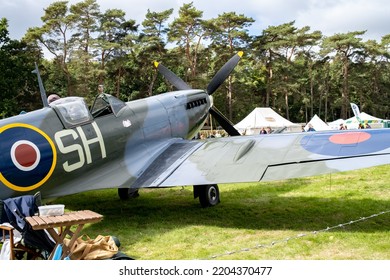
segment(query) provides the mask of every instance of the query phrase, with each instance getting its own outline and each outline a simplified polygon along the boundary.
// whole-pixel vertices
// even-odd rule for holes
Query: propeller
[[[212,95],[227,78],[233,70],[238,63],[242,56],[244,52],[240,51],[225,63],[222,67],[211,80],[206,89],[207,95]],[[192,88],[179,77],[174,73],[160,63],[154,61],[154,65],[159,72],[176,88],[179,90],[185,90]],[[230,120],[229,120],[214,106],[209,108],[209,112],[218,122],[225,131],[231,136],[237,136],[241,135],[234,127]]]
[[[163,65],[162,64],[155,61],[154,64],[155,68],[173,85],[176,89],[180,90],[184,90],[191,89],[191,87],[179,77],[174,73]]]
[[[223,65],[223,66],[216,74],[212,79],[207,87],[207,94],[212,95],[227,78],[238,63],[241,58],[244,52],[240,51],[227,62]]]
[[[241,135],[234,127],[230,120],[229,120],[214,106],[212,106],[209,110],[209,112],[217,121],[226,132],[231,136],[239,136]]]

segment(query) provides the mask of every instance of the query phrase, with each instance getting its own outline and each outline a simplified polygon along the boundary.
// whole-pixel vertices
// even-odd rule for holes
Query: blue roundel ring
[[[317,154],[329,156],[354,156],[379,152],[390,147],[390,133],[385,133],[385,130],[366,130],[362,131],[358,130],[349,130],[341,132],[328,134],[329,133],[311,135],[307,135],[301,139],[301,146],[308,151]]]
[[[1,158],[0,163],[0,180],[3,184],[12,189],[18,191],[30,191],[39,187],[49,179],[53,172],[56,165],[57,155],[54,143],[46,133],[36,127],[28,124],[19,123],[15,123],[4,126],[0,128]]]

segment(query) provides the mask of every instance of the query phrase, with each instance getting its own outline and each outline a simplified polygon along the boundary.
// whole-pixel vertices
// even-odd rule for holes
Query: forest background
[[[92,102],[99,84],[103,84],[106,92],[127,101],[146,97],[175,89],[161,77],[153,66],[154,61],[161,62],[193,87],[204,89],[217,71],[229,58],[239,51],[244,51],[244,57],[224,84],[213,96],[215,105],[235,124],[256,107],[269,107],[293,122],[308,122],[315,113],[325,121],[348,118],[353,114],[349,102],[356,103],[362,111],[384,119],[390,119],[389,87],[390,83],[390,34],[383,36],[380,42],[373,40],[363,41],[362,37],[366,31],[362,30],[325,36],[318,30],[312,31],[310,26],[296,27],[294,21],[275,26],[270,26],[256,34],[249,34],[248,29],[254,23],[254,19],[234,12],[226,12],[208,20],[203,19],[203,11],[198,10],[192,2],[182,5],[172,21],[168,21],[175,12],[172,8],[158,13],[148,10],[141,24],[131,19],[127,19],[124,11],[117,9],[102,11],[95,0],[87,0],[71,5],[66,1],[53,2],[43,11],[41,26],[29,28],[22,40],[10,40],[8,30],[8,19],[0,18],[0,117],[7,117],[42,107],[36,76],[31,73],[37,62],[43,79],[47,94],[56,93],[62,96],[81,96]]]

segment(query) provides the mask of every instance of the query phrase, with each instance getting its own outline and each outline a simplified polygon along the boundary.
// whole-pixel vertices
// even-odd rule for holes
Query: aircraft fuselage
[[[74,121],[66,111],[70,105],[63,103],[6,119],[0,121],[0,142],[1,146],[0,163],[0,199],[41,191],[43,197],[53,197],[75,193],[91,189],[110,187],[109,183],[108,174],[113,171],[111,166],[106,168],[109,162],[118,162],[116,168],[120,170],[119,175],[123,182],[123,186],[130,187],[132,182],[136,180],[138,174],[144,170],[150,160],[157,156],[150,154],[149,147],[169,138],[179,138],[188,139],[193,137],[205,123],[210,105],[210,97],[202,90],[189,90],[166,93],[143,99],[124,103],[110,96],[114,102],[106,113],[94,116],[87,113]],[[115,106],[120,109],[115,110]]]

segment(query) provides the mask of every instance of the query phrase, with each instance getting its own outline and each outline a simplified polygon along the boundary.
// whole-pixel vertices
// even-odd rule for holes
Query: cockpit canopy
[[[120,100],[115,97],[105,93],[102,93],[97,96],[91,109],[91,113],[94,118],[112,113],[117,117],[120,111],[120,110],[126,106],[124,102]]]
[[[110,114],[115,114],[113,115],[118,116],[119,112],[127,105],[124,102],[108,94],[102,93],[97,96],[90,111],[86,104],[84,99],[80,97],[67,97],[59,99],[49,104],[54,109],[66,128],[69,128],[86,123],[91,122],[96,118]]]
[[[65,127],[71,127],[92,121],[93,119],[83,98],[79,97],[66,97],[57,100],[51,103],[50,102],[50,106],[54,108],[62,121],[64,122]]]

